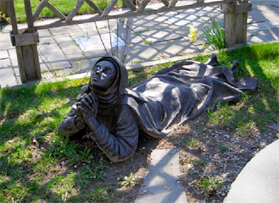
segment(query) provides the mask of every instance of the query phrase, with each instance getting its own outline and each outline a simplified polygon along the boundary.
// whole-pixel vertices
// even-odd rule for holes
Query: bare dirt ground
[[[243,168],[251,159],[257,153],[267,145],[278,139],[279,134],[272,130],[269,130],[263,134],[259,132],[256,128],[252,128],[246,135],[242,137],[225,129],[214,127],[209,123],[205,117],[199,117],[201,118],[176,128],[175,131],[165,138],[160,140],[150,138],[145,135],[141,135],[137,150],[133,157],[129,160],[123,163],[111,163],[103,154],[97,155],[109,165],[109,169],[105,170],[106,176],[105,184],[110,184],[114,189],[122,194],[121,197],[115,197],[114,202],[129,203],[135,200],[139,191],[140,185],[144,184],[143,179],[147,171],[148,164],[152,150],[156,148],[163,148],[167,149],[177,147],[180,151],[180,167],[181,173],[180,180],[184,188],[187,198],[188,203],[201,202],[223,202],[229,190],[232,183]],[[139,181],[133,183],[128,186],[121,186],[118,181],[132,173],[132,179]]]

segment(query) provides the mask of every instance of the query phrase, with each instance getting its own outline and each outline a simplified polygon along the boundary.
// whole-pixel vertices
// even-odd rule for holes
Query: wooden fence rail
[[[113,10],[118,0],[111,0],[105,9],[101,10],[92,0],[79,0],[67,16],[65,16],[47,0],[40,0],[41,2],[33,15],[31,9],[30,0],[24,0],[27,20],[28,28],[24,30],[18,30],[13,0],[9,0],[7,4],[9,9],[9,15],[11,19],[12,27],[11,37],[13,45],[16,46],[21,79],[22,83],[32,80],[40,79],[41,77],[39,62],[38,57],[37,44],[39,40],[37,30],[55,27],[59,27],[68,25],[85,23],[104,20],[123,18],[154,14],[171,11],[182,10],[193,8],[203,7],[215,5],[221,5],[224,13],[225,42],[227,47],[246,42],[247,24],[247,12],[251,10],[251,4],[246,0],[198,0],[194,1],[180,0],[159,0],[163,3],[160,7],[149,6],[148,4],[151,0],[144,0],[138,5],[134,5],[133,0],[122,0],[125,8],[117,11]],[[40,14],[45,7],[51,10],[59,19],[46,25],[35,25],[35,21],[38,19]],[[76,16],[83,3],[87,3],[96,13],[90,17],[85,19],[80,16]]]

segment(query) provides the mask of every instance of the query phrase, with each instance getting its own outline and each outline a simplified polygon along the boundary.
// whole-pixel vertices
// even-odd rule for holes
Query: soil
[[[201,202],[222,202],[227,195],[232,183],[243,168],[252,157],[267,145],[278,139],[279,134],[270,129],[266,133],[261,133],[254,127],[246,135],[242,137],[221,127],[215,127],[208,122],[206,116],[201,116],[199,119],[189,122],[185,125],[176,127],[173,133],[162,139],[153,139],[143,134],[141,134],[137,150],[131,159],[122,163],[112,163],[101,153],[93,155],[97,156],[109,165],[109,169],[105,170],[106,176],[105,184],[109,184],[117,191],[122,193],[121,197],[115,197],[113,202],[129,203],[134,201],[138,194],[140,186],[143,182],[144,175],[146,174],[151,152],[156,148],[162,148],[167,149],[176,147],[180,150],[180,167],[181,173],[180,180],[184,188],[187,198],[188,203]],[[139,181],[128,186],[120,186],[119,181],[132,173],[132,178]]]

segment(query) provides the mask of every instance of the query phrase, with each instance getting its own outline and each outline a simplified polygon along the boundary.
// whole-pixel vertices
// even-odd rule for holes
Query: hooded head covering
[[[99,108],[103,109],[104,110],[114,105],[119,101],[120,95],[124,94],[128,79],[128,73],[125,66],[120,60],[115,57],[111,56],[106,56],[101,58],[95,63],[94,68],[99,62],[103,61],[107,61],[111,62],[114,66],[116,70],[116,78],[112,85],[106,90],[102,90],[95,87],[90,84],[90,87],[93,92],[97,98],[99,104]]]

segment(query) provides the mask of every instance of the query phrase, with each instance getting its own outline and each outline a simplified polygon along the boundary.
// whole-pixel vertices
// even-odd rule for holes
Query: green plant
[[[193,141],[189,141],[188,144],[190,146],[196,146],[197,145],[197,141],[195,140],[191,140]]]
[[[198,169],[202,170],[203,168],[207,166],[208,163],[205,161],[198,159],[194,158],[196,159],[192,159],[190,160],[193,165]]]
[[[129,176],[125,176],[123,180],[119,181],[119,184],[126,187],[132,186],[140,184],[140,180],[138,178],[134,178],[133,176],[133,172],[132,174],[131,172]]]
[[[219,148],[219,149],[221,153],[225,153],[228,149],[228,147],[224,145],[220,145]]]
[[[225,48],[225,38],[223,25],[218,25],[215,19],[214,18],[210,18],[211,24],[211,28],[210,28],[207,26],[204,30],[203,32],[207,41],[207,44],[211,46],[214,49],[221,49]]]
[[[152,45],[153,42],[149,40],[143,39],[143,42],[148,45]]]
[[[198,185],[198,186],[201,190],[203,194],[207,197],[211,196],[218,191],[218,190],[222,185],[221,181],[219,180],[217,179],[219,178],[213,177],[208,176],[206,177],[205,177],[201,179],[199,184]]]
[[[1,10],[0,12],[0,23],[4,22],[5,24],[5,21],[10,24],[11,23],[11,19],[8,17],[3,13],[2,12]]]

